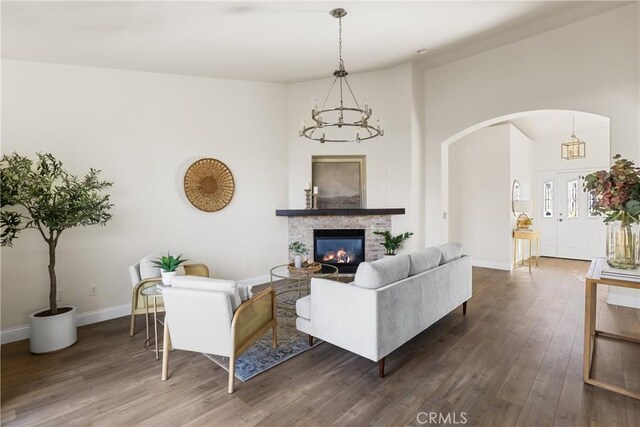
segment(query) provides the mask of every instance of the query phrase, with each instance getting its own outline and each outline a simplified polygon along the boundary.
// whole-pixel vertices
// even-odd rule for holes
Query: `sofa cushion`
[[[373,262],[364,262],[359,265],[354,278],[354,284],[359,287],[365,288],[376,289],[409,277],[410,263],[409,255],[403,254],[377,260]]]
[[[442,258],[442,252],[440,248],[434,247],[430,247],[423,250],[409,254],[410,262],[410,267],[409,276],[415,275],[439,266]]]
[[[215,279],[211,278],[195,276],[177,276],[172,281],[171,286],[174,288],[185,288],[202,290],[222,292],[226,293],[230,296],[232,307],[234,311],[240,306],[242,302],[237,282],[228,280]]]
[[[297,316],[310,320],[310,303],[311,297],[309,294],[308,296],[301,298],[296,301],[296,312]]]
[[[457,242],[450,242],[437,247],[442,251],[442,257],[440,263],[440,265],[448,263],[461,257],[462,255],[462,245]]]

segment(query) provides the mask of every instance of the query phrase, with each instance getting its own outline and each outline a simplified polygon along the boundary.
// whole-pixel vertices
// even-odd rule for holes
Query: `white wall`
[[[533,200],[534,188],[534,152],[535,150],[533,142],[515,126],[510,125],[510,179],[511,185],[516,178],[520,183],[520,200]],[[522,246],[518,244],[516,259],[521,260],[526,259],[530,256],[527,245]],[[511,213],[510,220],[509,236],[511,237],[511,230],[515,229],[517,225],[517,217]],[[510,241],[509,250],[510,255],[509,262],[513,259],[513,248],[512,241]],[[527,212],[530,217],[534,218],[534,229],[535,227],[535,212]],[[510,189],[510,208],[511,210],[511,187]]]
[[[510,146],[511,124],[484,128],[465,137],[450,146],[449,153],[449,209],[450,241],[462,242],[465,254],[471,255],[475,265],[492,268],[509,269],[511,241],[510,237],[511,221],[510,198],[511,179],[510,170]]]
[[[578,132],[576,132],[576,136],[586,141],[586,157],[581,159],[563,160],[560,154],[560,145],[570,139],[570,131],[559,134],[546,135],[533,138],[535,148],[534,153],[534,167],[536,171],[551,171],[593,169],[597,168],[608,167],[612,161],[612,155],[616,153],[610,153],[610,131],[609,126],[593,128]]]
[[[531,198],[532,182],[532,143],[526,136],[511,124],[505,124],[483,128],[464,137],[449,146],[448,162],[449,184],[449,239],[463,243],[464,252],[472,256],[474,265],[491,268],[510,270],[513,257],[513,244],[510,231],[515,227],[515,219],[511,210],[511,191],[513,179],[519,179],[521,186],[522,200]]]
[[[534,37],[439,67],[426,70],[425,75],[426,211],[426,241],[428,245],[442,242],[446,225],[443,215],[441,168],[441,145],[448,139],[479,123],[517,112],[547,109],[562,109],[591,112],[611,118],[611,151],[635,159],[640,159],[640,77],[638,4],[635,3]]]
[[[404,244],[403,252],[424,247],[423,226],[424,193],[421,192],[423,179],[422,147],[413,89],[413,69],[411,64],[404,64],[390,69],[348,76],[349,82],[361,103],[367,95],[374,119],[381,118],[385,135],[362,143],[321,143],[298,137],[303,118],[309,123],[313,97],[317,97],[321,104],[334,79],[323,79],[289,85],[288,121],[289,163],[289,208],[305,208],[304,190],[305,183],[311,181],[311,160],[313,155],[365,155],[367,180],[366,195],[367,208],[401,207],[406,209],[406,215],[393,215],[392,228],[394,233],[411,231],[416,234]]]
[[[2,153],[16,152],[32,156],[34,152],[52,152],[71,172],[82,173],[91,167],[102,169],[102,178],[116,182],[110,193],[114,204],[113,219],[107,226],[68,230],[61,235],[58,251],[58,276],[64,304],[77,304],[80,313],[130,305],[131,290],[127,267],[149,251],[168,249],[182,253],[192,261],[207,263],[214,277],[241,279],[268,274],[269,268],[287,258],[286,223],[275,217],[274,210],[287,206],[287,130],[283,112],[287,111],[286,85],[236,81],[15,61],[2,61]],[[37,232],[30,230],[22,233],[12,248],[2,248],[2,329],[28,324],[28,314],[47,305],[48,286],[46,246]],[[215,214],[198,211],[185,199],[182,182],[185,170],[195,160],[202,157],[214,157],[226,163],[234,174],[236,193],[230,205]],[[90,284],[99,284],[99,296],[89,297]]]

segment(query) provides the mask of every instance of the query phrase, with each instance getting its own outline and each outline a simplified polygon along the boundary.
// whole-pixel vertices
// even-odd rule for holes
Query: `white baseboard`
[[[607,303],[610,304],[620,306],[633,308],[640,309],[640,298],[635,297],[631,296],[621,295],[615,294],[609,291],[607,298]]]
[[[265,275],[244,279],[238,280],[238,282],[245,285],[254,286],[263,284],[270,283],[271,278],[269,274]]]
[[[77,315],[77,327],[100,322],[120,317],[126,316],[131,314],[131,305],[129,304],[86,312]]]
[[[78,314],[76,318],[77,326],[82,326],[112,319],[129,315],[131,312],[131,308],[130,304],[127,304],[82,313]],[[4,329],[0,333],[0,343],[3,344],[21,340],[28,339],[30,335],[30,325],[23,325],[16,327]]]
[[[0,336],[0,343],[3,344],[23,340],[29,338],[30,330],[30,325],[17,326],[19,327],[8,328],[1,331]]]
[[[486,261],[474,259],[472,261],[472,265],[478,267],[493,269],[503,270],[510,271],[512,270],[512,266],[511,263],[502,263],[490,261]]]

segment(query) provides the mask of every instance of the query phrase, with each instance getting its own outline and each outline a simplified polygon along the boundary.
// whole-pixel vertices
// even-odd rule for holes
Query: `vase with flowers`
[[[613,157],[615,161],[609,171],[601,170],[590,174],[584,177],[584,190],[590,192],[594,197],[592,209],[602,215],[607,226],[607,240],[606,255],[609,266],[622,269],[634,269],[640,267],[640,168],[636,167],[633,162],[623,158],[618,154]]]

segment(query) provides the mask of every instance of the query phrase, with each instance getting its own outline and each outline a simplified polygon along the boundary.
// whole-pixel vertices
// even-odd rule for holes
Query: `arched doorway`
[[[513,253],[511,230],[515,225],[515,218],[510,210],[511,185],[515,178],[521,182],[522,199],[531,200],[533,208],[530,214],[534,219],[534,228],[541,230],[542,255],[581,259],[599,255],[605,244],[597,240],[605,234],[594,228],[602,227],[602,220],[589,216],[587,195],[582,190],[579,176],[607,166],[611,157],[609,118],[586,112],[566,110],[536,110],[500,116],[472,126],[450,137],[441,144],[442,199],[445,215],[445,230],[447,240],[460,240],[479,266],[510,270]],[[575,133],[587,143],[587,155],[584,159],[561,160],[561,143],[569,139],[572,132],[572,119],[575,119]],[[546,191],[547,203],[554,206],[553,212],[543,213],[543,183],[551,183],[552,192]],[[575,204],[581,208],[568,213],[566,201],[569,196],[575,199]],[[573,194],[568,194],[568,186],[573,186]],[[585,236],[594,236],[591,242]]]

